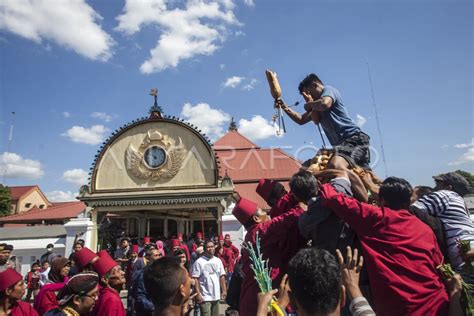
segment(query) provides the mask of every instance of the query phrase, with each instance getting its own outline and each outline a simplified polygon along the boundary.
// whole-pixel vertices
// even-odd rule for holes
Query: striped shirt
[[[368,302],[365,297],[355,297],[351,302],[349,307],[351,315],[354,316],[373,316],[377,315],[375,313]]]
[[[471,220],[463,198],[455,192],[447,190],[440,190],[424,196],[412,204],[410,208],[415,208],[426,212],[435,217],[439,218],[443,224],[446,235],[447,249],[449,260],[454,270],[459,270],[463,263],[463,261],[459,253],[459,249],[457,243],[457,239],[471,241],[471,246],[474,246],[474,225]]]

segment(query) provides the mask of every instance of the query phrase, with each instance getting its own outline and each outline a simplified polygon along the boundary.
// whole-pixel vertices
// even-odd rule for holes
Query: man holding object
[[[328,139],[335,150],[335,154],[328,164],[328,168],[345,170],[357,166],[359,166],[365,169],[370,169],[369,136],[361,131],[359,127],[350,118],[344,105],[339,91],[332,87],[324,84],[317,75],[312,73],[305,77],[300,83],[298,88],[306,103],[304,107],[306,112],[301,115],[290,108],[280,99],[276,100],[276,105],[282,108],[293,121],[301,125],[305,124],[312,120],[316,125],[320,123]]]

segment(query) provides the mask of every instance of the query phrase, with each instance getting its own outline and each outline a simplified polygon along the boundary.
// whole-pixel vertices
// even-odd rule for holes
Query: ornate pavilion
[[[114,132],[101,146],[91,169],[90,185],[81,187],[79,199],[88,206],[95,226],[92,236],[92,244],[102,243],[108,240],[112,240],[122,235],[134,237],[151,236],[155,238],[172,236],[180,232],[186,234],[202,230],[207,234],[221,233],[220,221],[233,191],[232,180],[226,176],[223,180],[219,175],[219,162],[209,139],[194,126],[176,117],[164,116],[156,101],[155,94],[155,104],[150,110],[150,116],[134,120]]]

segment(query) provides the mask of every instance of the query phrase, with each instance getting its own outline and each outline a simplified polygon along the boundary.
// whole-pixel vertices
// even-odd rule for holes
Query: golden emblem
[[[162,178],[172,178],[179,172],[185,159],[187,152],[182,143],[181,138],[178,138],[178,142],[167,135],[164,135],[155,129],[149,131],[137,151],[131,143],[126,150],[126,167],[128,171],[138,178],[143,179],[150,179],[156,181]]]

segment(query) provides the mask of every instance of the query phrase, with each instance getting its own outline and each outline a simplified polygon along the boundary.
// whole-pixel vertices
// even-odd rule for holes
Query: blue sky
[[[304,160],[310,155],[309,150],[300,154],[302,146],[320,147],[321,141],[315,125],[298,126],[286,118],[287,132],[283,137],[276,137],[271,122],[273,108],[264,73],[266,67],[277,71],[286,103],[303,102],[297,91],[298,82],[308,73],[315,72],[327,83],[340,91],[350,114],[370,136],[374,149],[380,154],[380,143],[371,96],[367,68],[369,61],[385,150],[388,174],[406,178],[414,185],[432,185],[431,175],[457,169],[474,172],[473,89],[473,1],[295,1],[225,0],[213,2],[201,1],[93,1],[77,0],[69,2],[12,0],[0,2],[0,160],[1,180],[7,164],[7,185],[39,184],[52,200],[71,199],[83,182],[102,141],[113,131],[131,120],[144,116],[152,102],[148,89],[155,87],[159,89],[159,102],[166,114],[179,116],[192,122],[215,139],[226,131],[231,116],[235,118],[241,132],[263,147],[278,146]],[[16,114],[11,148],[6,150],[13,110]],[[375,166],[375,171],[384,177],[384,165],[379,161]]]

